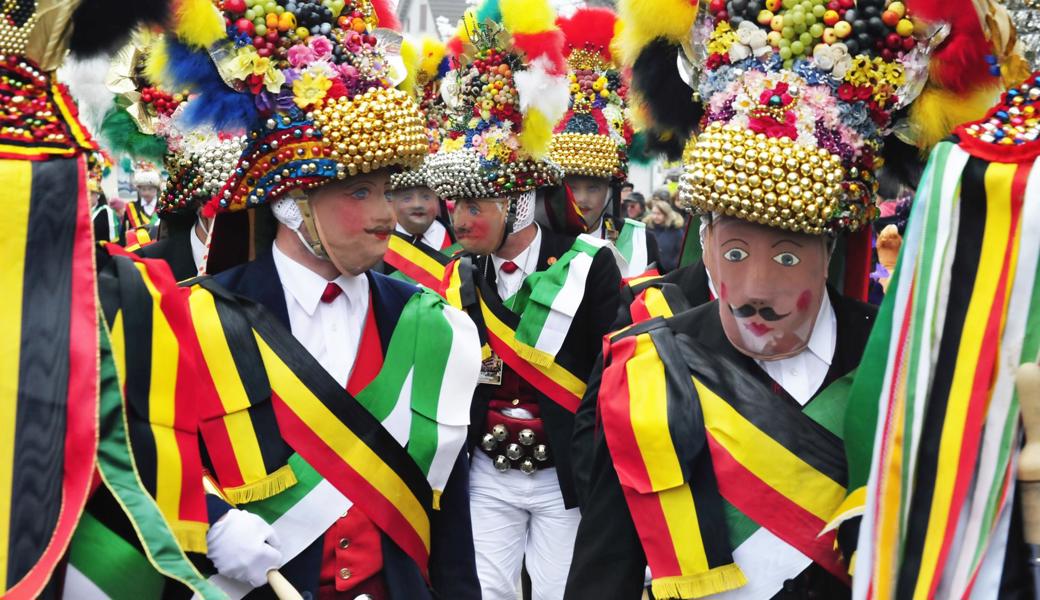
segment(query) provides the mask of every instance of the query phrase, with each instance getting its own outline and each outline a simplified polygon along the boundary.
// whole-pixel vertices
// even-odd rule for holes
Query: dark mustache
[[[729,307],[733,315],[738,318],[748,318],[758,314],[763,320],[773,322],[786,318],[791,313],[778,314],[772,307],[768,306],[760,308],[756,308],[750,304],[746,304],[735,308],[731,304]]]
[[[379,227],[375,228],[368,229],[368,228],[364,229],[365,232],[369,234],[387,234],[391,233],[392,229],[385,227]]]

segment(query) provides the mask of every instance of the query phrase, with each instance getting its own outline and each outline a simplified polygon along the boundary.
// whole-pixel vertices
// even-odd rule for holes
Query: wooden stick
[[[1018,472],[1022,503],[1024,535],[1026,543],[1034,545],[1040,544],[1040,365],[1028,363],[1020,366],[1016,374],[1016,385],[1020,402],[1026,442],[1019,457]]]
[[[276,569],[271,569],[267,574],[268,583],[276,596],[280,600],[303,600],[302,596],[290,582]]]

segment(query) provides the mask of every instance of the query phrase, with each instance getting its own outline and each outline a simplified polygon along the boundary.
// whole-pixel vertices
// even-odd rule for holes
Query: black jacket
[[[648,226],[646,235],[647,253],[647,264],[651,266],[655,265],[660,266],[661,260],[659,245],[655,237]],[[610,220],[615,232],[620,233],[625,224],[625,219],[616,217],[612,215],[604,215],[604,220]]]
[[[429,570],[434,593],[430,591],[413,560],[387,536],[383,534],[384,576],[392,600],[421,600],[437,598],[480,600],[480,590],[476,574],[469,506],[468,473],[468,458],[463,450],[457,460],[449,481],[441,497],[441,510],[434,511],[431,521],[431,550]],[[284,293],[271,253],[267,252],[255,260],[217,275],[214,279],[229,290],[263,305],[289,330],[290,325]],[[418,288],[376,273],[368,273],[373,309],[385,353],[403,306]],[[320,538],[280,570],[299,590],[312,592],[311,598],[317,598],[318,579],[321,565],[323,539]],[[274,598],[267,586],[253,592],[248,598]]]
[[[197,276],[197,269],[192,251],[190,236],[193,235],[194,219],[192,219],[190,225],[164,223],[163,228],[167,235],[152,243],[142,247],[135,253],[143,258],[160,259],[167,263],[177,281],[183,281]]]
[[[681,227],[658,227],[647,225],[648,239],[653,239],[658,248],[659,260],[658,259],[659,272],[664,273],[672,272],[676,269],[682,247],[684,232]]]
[[[589,428],[576,433],[572,448],[576,463],[589,465],[589,477],[582,491],[582,517],[565,595],[566,600],[613,598],[619,600],[638,599],[642,592],[646,559],[601,430]],[[667,319],[666,323],[677,334],[685,335],[741,368],[747,375],[768,385],[775,393],[779,402],[797,402],[772,381],[755,361],[736,350],[725,336],[719,316],[718,302],[714,301]],[[837,321],[837,342],[834,356],[821,390],[853,370],[859,365],[876,313],[876,308],[841,296],[829,290]],[[817,566],[812,565],[790,584],[791,590],[775,596],[782,599],[807,598],[810,591],[822,598],[840,598],[849,596],[848,588]],[[583,422],[596,422],[597,401],[602,365],[600,360],[578,413]]]
[[[620,282],[620,275],[611,252],[604,249],[596,254],[587,279],[583,298],[557,359],[580,379],[587,380],[599,353],[603,336],[609,332],[616,314]],[[565,504],[569,508],[577,505],[569,450],[575,416],[544,394],[537,393],[539,406],[552,451]],[[476,393],[471,414],[470,449],[478,444],[485,431],[488,407],[494,388],[490,385],[479,385]],[[542,271],[571,248],[575,238],[558,235],[543,227],[537,270]],[[485,300],[490,303],[500,302],[495,291],[495,268],[487,256],[476,259],[476,277],[484,277],[485,283],[484,289],[494,296]]]
[[[632,319],[630,307],[637,296],[648,287],[659,287],[666,284],[674,285],[678,288],[687,307],[694,308],[711,300],[710,290],[706,268],[701,260],[697,263],[672,271],[660,277],[632,286],[622,286],[617,318],[614,325],[615,331],[632,324]]]

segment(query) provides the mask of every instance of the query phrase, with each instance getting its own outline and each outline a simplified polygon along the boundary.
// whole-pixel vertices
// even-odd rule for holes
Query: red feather
[[[564,39],[563,33],[556,28],[537,33],[525,34],[513,34],[513,42],[516,47],[526,54],[530,63],[540,57],[547,58],[552,66],[546,71],[554,75],[563,75],[566,71],[566,65],[563,53]]]
[[[927,22],[949,24],[950,30],[948,36],[932,55],[930,62],[930,73],[934,83],[955,93],[963,93],[994,82],[984,57],[992,52],[991,44],[987,41],[975,9],[970,0],[907,0],[906,5],[911,15]]]
[[[611,42],[614,36],[617,17],[614,12],[606,8],[583,8],[578,10],[569,18],[560,17],[557,21],[558,28],[563,31],[565,38],[565,51],[568,56],[573,49],[585,49],[598,52],[605,61],[611,62],[612,58],[610,48]]]
[[[397,17],[395,12],[390,5],[389,0],[370,0],[371,4],[379,22],[379,27],[390,29],[394,31],[401,31],[401,24]]]
[[[446,44],[446,53],[451,56],[457,59],[463,54],[464,50],[463,43],[461,39],[458,35],[454,35]]]

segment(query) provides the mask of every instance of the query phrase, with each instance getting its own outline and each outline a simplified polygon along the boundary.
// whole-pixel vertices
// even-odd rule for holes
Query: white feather
[[[81,122],[94,134],[99,132],[103,118],[112,105],[114,95],[107,87],[105,82],[111,60],[110,55],[102,55],[97,57],[81,60],[69,57],[58,71],[58,80],[66,84],[78,107]]]
[[[514,76],[519,97],[520,111],[525,114],[533,107],[547,117],[550,122],[555,122],[562,118],[568,108],[569,100],[569,90],[568,79],[564,76],[552,75],[547,71],[551,64],[545,57],[539,57],[532,62],[528,69],[518,72]]]

